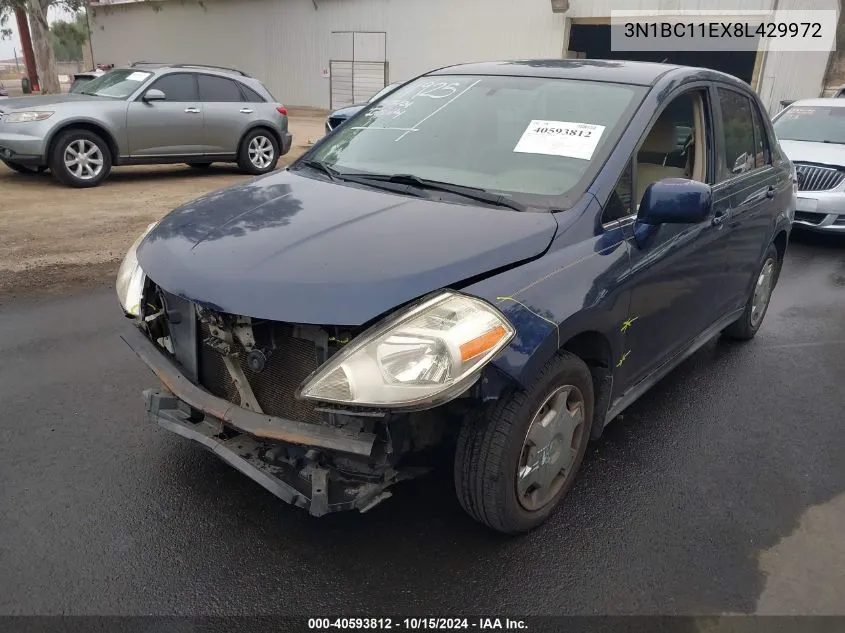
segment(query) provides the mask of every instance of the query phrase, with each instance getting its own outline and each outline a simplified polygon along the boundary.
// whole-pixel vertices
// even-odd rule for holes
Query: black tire
[[[87,188],[99,186],[109,175],[112,165],[112,157],[107,143],[98,135],[87,130],[79,129],[70,129],[61,133],[53,145],[50,155],[49,166],[55,178],[63,185],[78,188]],[[102,160],[101,170],[95,176],[88,178],[79,177],[71,171],[65,161],[65,155],[71,147],[79,143],[88,144],[96,147]]]
[[[494,530],[507,534],[517,534],[527,532],[543,523],[570,489],[578,473],[589,441],[594,409],[594,392],[591,374],[585,363],[573,354],[561,350],[544,368],[530,389],[517,391],[499,400],[494,407],[466,421],[460,431],[456,448],[454,470],[455,487],[460,504],[470,516]],[[583,422],[578,426],[577,437],[573,434],[574,459],[561,479],[552,489],[560,488],[537,509],[525,509],[517,488],[517,476],[525,448],[526,437],[533,420],[548,396],[564,385],[575,386],[581,393],[583,404]]]
[[[726,338],[741,341],[746,341],[754,338],[761,326],[766,314],[772,294],[779,278],[782,262],[777,249],[774,244],[770,244],[766,252],[763,262],[757,273],[758,282],[752,289],[744,310],[740,318],[723,330],[723,334]],[[765,304],[762,309],[758,309],[759,315],[755,314],[755,291],[759,283],[760,278],[766,268],[770,263],[774,263],[773,277],[765,298]]]
[[[211,162],[206,162],[202,163],[187,163],[188,166],[195,169],[205,169],[209,168],[212,164]]]
[[[272,133],[267,130],[259,128],[248,133],[242,140],[238,153],[238,165],[241,170],[253,175],[259,175],[268,173],[276,168],[280,155],[279,144]],[[265,139],[272,151],[272,155],[269,158],[267,164],[260,165],[255,163],[251,157],[251,145],[260,139]]]
[[[32,175],[43,172],[44,170],[38,167],[32,167],[23,165],[13,162],[5,160],[1,161],[10,169],[18,173],[26,175]]]

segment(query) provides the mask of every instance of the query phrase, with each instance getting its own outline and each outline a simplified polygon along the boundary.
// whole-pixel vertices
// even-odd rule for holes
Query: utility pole
[[[27,74],[33,93],[40,93],[40,87],[37,69],[32,44],[27,16],[25,10],[21,8],[16,8],[15,11],[16,20]]]

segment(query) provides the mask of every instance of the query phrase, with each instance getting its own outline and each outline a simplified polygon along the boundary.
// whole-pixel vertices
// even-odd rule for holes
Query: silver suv
[[[49,169],[62,184],[75,187],[93,187],[103,182],[113,166],[147,164],[185,163],[196,168],[206,168],[214,162],[236,162],[243,171],[257,176],[274,170],[279,158],[290,150],[292,137],[288,130],[287,111],[259,81],[238,70],[191,64],[165,64],[138,62],[127,67],[114,69],[91,81],[75,94],[36,96],[0,100],[0,159],[11,169],[20,172]]]

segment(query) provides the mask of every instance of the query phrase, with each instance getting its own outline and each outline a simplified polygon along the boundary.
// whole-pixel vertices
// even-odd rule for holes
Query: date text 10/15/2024
[[[425,630],[434,631],[457,630],[517,630],[528,631],[528,626],[525,620],[505,618],[444,618],[431,617],[423,618],[308,618],[308,631],[356,630]]]

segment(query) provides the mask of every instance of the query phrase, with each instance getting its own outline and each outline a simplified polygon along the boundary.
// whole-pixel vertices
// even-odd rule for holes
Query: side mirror
[[[142,98],[144,102],[166,101],[166,96],[164,92],[158,89],[148,89]]]
[[[710,186],[700,182],[681,178],[669,178],[650,184],[644,194],[639,207],[637,220],[638,224],[654,225],[667,224],[693,224],[701,222],[707,219],[711,213],[712,207],[712,191]]]
[[[742,173],[746,170],[747,164],[749,160],[749,156],[747,152],[742,154],[737,158],[733,167],[732,172],[736,174]]]

